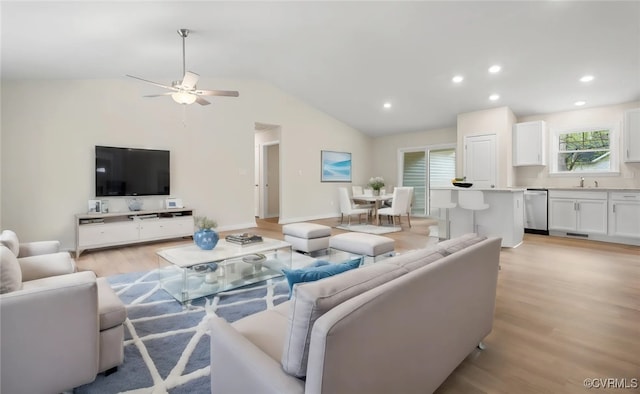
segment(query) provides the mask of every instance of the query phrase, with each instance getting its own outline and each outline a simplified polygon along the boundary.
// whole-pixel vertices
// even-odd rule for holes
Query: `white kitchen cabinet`
[[[626,192],[611,192],[609,198],[609,236],[618,237],[640,238],[640,193]]]
[[[512,162],[513,166],[542,166],[546,165],[545,147],[546,135],[546,125],[544,121],[534,121],[530,122],[526,122],[513,125],[513,151]]]
[[[564,190],[562,191],[549,191],[549,230],[561,231],[566,233],[566,235],[587,236],[590,234],[603,235],[607,235],[607,204],[608,198],[606,192],[601,192]]]
[[[624,130],[623,128],[624,141],[623,158],[625,162],[640,162],[640,108],[625,111],[624,119]]]

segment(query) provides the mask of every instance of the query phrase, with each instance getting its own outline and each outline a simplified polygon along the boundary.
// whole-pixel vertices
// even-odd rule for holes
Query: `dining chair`
[[[407,216],[408,222],[409,227],[411,227],[410,217],[412,209],[414,192],[414,187],[408,187],[409,189],[409,195],[406,212]]]
[[[392,217],[393,221],[393,225],[395,225],[395,217],[397,216],[399,219],[399,224],[401,224],[401,216],[407,213],[409,202],[410,194],[412,188],[408,187],[395,187],[393,194],[393,204],[391,207],[379,209],[377,215],[378,213],[378,223],[380,219],[379,217],[383,215]]]
[[[373,203],[357,199],[357,196],[362,196],[364,192],[362,186],[352,186],[352,194],[351,198],[353,202],[353,207],[357,209],[369,209],[368,216],[371,216],[375,204]]]
[[[339,199],[341,214],[341,224],[343,223],[344,215],[348,215],[348,225],[350,225],[351,215],[358,215],[359,224],[361,223],[361,219],[360,215],[368,215],[369,209],[362,208],[358,208],[354,207],[351,199],[348,192],[347,188],[343,187],[339,187]]]

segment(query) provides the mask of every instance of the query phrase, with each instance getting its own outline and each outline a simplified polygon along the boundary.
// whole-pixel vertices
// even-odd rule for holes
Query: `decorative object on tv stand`
[[[101,213],[102,209],[102,201],[100,200],[88,200],[88,213]]]
[[[194,242],[199,248],[206,250],[210,250],[214,249],[217,244],[219,240],[219,236],[217,232],[213,229],[217,227],[217,223],[216,221],[205,216],[195,216],[195,225],[197,229],[194,233]]]
[[[385,186],[384,179],[381,177],[371,177],[368,184],[374,191],[375,196],[380,194],[380,189],[384,187]]]
[[[127,200],[127,204],[130,211],[139,211],[141,210],[143,205],[143,201],[138,199],[134,199]]]

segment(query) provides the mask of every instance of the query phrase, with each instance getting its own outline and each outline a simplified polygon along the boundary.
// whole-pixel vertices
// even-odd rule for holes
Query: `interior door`
[[[496,165],[496,134],[488,134],[490,135],[472,136],[468,136],[464,138],[465,151],[464,162],[465,175],[467,182],[473,183],[475,187],[486,188],[491,188],[495,187],[497,170]]]

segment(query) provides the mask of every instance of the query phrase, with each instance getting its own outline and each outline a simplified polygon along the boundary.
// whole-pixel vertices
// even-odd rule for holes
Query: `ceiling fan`
[[[185,40],[190,31],[187,29],[178,29],[177,32],[182,37],[183,69],[184,78],[180,81],[173,81],[171,86],[165,85],[127,74],[127,76],[144,82],[170,90],[170,91],[162,94],[148,95],[143,97],[150,97],[171,96],[175,102],[182,104],[191,104],[196,102],[202,105],[208,105],[211,103],[200,96],[221,96],[238,97],[239,93],[236,91],[214,90],[203,90],[195,88],[200,75],[190,71],[186,71],[185,63]]]

